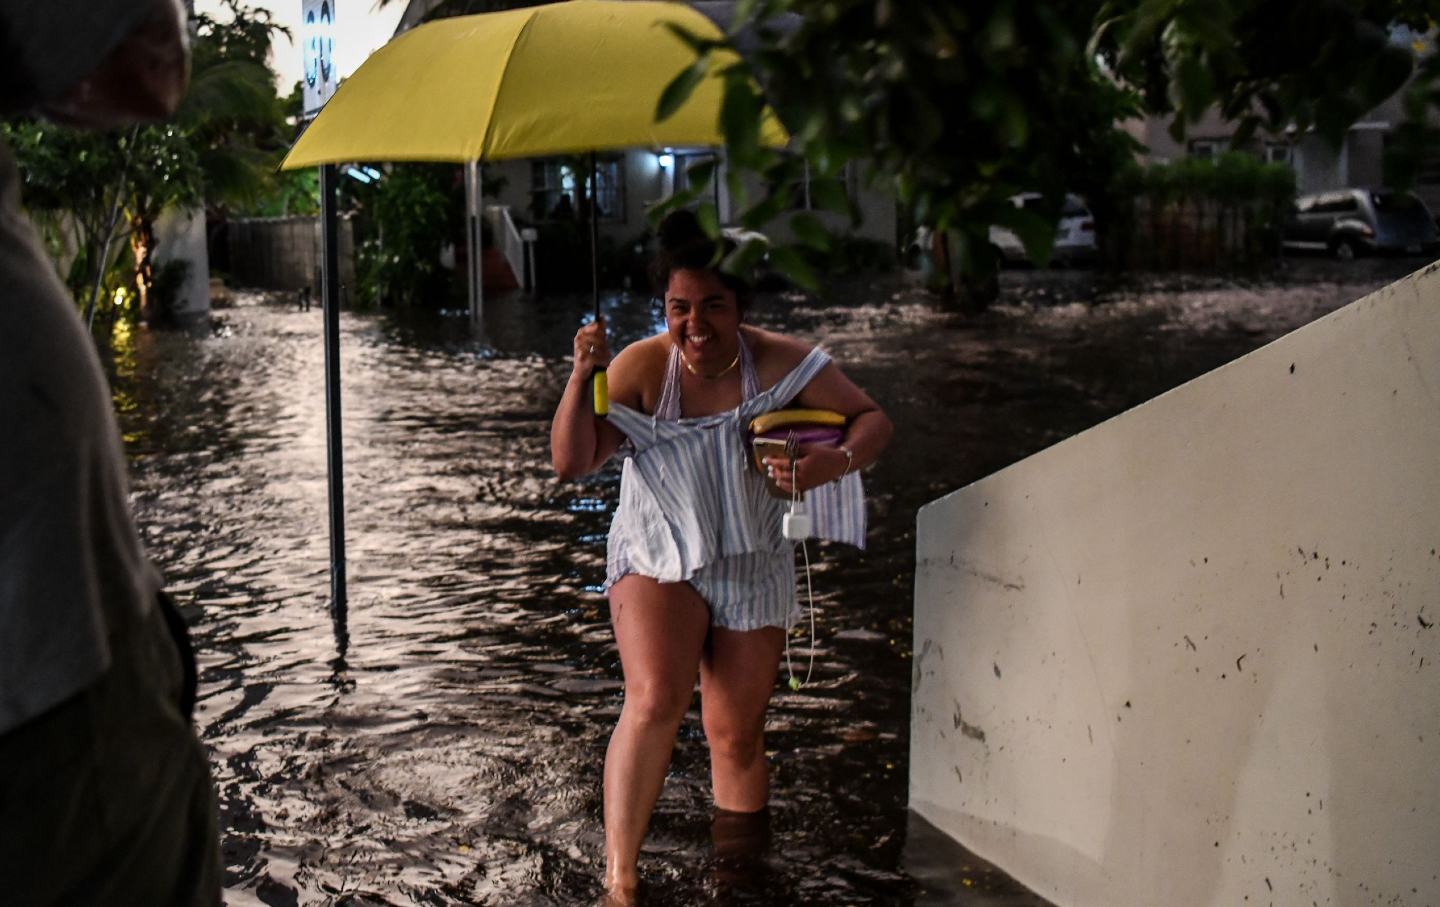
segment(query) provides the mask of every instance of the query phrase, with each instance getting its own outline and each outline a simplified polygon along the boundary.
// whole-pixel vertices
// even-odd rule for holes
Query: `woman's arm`
[[[612,359],[605,336],[603,319],[598,319],[579,329],[574,340],[572,371],[552,421],[551,430],[551,446],[552,464],[561,479],[572,480],[595,471],[617,448],[621,438],[620,433],[594,414],[591,392],[591,377],[596,368],[608,366]]]
[[[604,465],[625,439],[625,435],[605,419],[595,418],[595,402],[590,395],[590,378],[597,367],[605,366],[611,392],[611,402],[637,410],[646,408],[644,388],[655,383],[657,365],[663,358],[654,337],[631,344],[612,359],[611,350],[605,340],[605,320],[585,324],[575,335],[575,360],[550,426],[550,461],[561,479],[574,479],[587,475]]]
[[[832,361],[803,389],[793,403],[800,408],[827,409],[846,415],[848,420],[845,436],[838,447],[819,445],[804,446],[794,464],[793,476],[801,491],[806,491],[863,468],[876,460],[888,444],[893,432],[893,425],[878,405],[846,376]],[[775,470],[777,484],[786,492],[791,492],[792,467],[785,457],[771,457],[764,462]]]

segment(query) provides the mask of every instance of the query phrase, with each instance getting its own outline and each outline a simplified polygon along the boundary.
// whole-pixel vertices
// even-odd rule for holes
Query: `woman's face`
[[[703,371],[720,370],[731,363],[738,351],[737,334],[741,316],[734,292],[725,286],[716,273],[709,270],[677,269],[671,273],[664,301],[668,332],[672,340],[680,349],[690,363]]]

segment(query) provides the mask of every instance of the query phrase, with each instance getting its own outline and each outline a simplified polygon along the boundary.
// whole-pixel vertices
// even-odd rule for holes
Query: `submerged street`
[[[598,897],[602,860],[600,793],[603,750],[620,707],[620,671],[602,595],[605,537],[618,489],[618,466],[578,483],[557,482],[549,465],[548,422],[569,368],[569,342],[589,300],[512,297],[487,303],[484,337],[473,339],[462,316],[342,315],[350,648],[340,659],[330,618],[321,315],[269,294],[241,293],[203,335],[140,331],[118,341],[113,377],[143,537],[192,627],[201,668],[199,722],[219,791],[228,904],[582,904]],[[773,768],[773,847],[764,865],[737,873],[713,859],[706,750],[695,713],[687,718],[641,864],[655,904],[1039,904],[931,835],[908,833],[906,805],[915,512],[921,505],[1244,354],[1427,263],[1418,259],[1373,259],[1345,264],[1303,259],[1254,284],[1167,276],[1113,286],[1089,271],[1006,271],[1001,303],[981,317],[948,314],[896,276],[837,287],[823,303],[789,296],[759,298],[751,320],[823,344],[896,422],[895,443],[866,479],[872,507],[869,550],[812,546],[818,630],[814,683],[775,694],[766,735]],[[617,295],[605,302],[615,348],[656,329],[656,312],[646,297]],[[802,668],[810,642],[792,637]]]

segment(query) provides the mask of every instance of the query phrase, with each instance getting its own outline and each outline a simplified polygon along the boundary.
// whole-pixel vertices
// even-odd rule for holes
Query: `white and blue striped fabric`
[[[831,360],[824,351],[816,347],[786,376],[766,391],[758,391],[753,361],[743,341],[740,346],[743,401],[737,408],[708,417],[679,418],[678,349],[673,349],[656,414],[649,415],[612,402],[609,421],[626,436],[632,448],[623,465],[620,498],[609,536],[606,588],[628,573],[637,573],[664,582],[690,581],[712,609],[712,623],[737,629],[787,625],[796,613],[793,546],[780,532],[786,504],[766,493],[763,480],[747,466],[746,427],[754,417],[786,406]],[[857,472],[805,494],[816,536],[864,547],[866,519],[863,485]]]

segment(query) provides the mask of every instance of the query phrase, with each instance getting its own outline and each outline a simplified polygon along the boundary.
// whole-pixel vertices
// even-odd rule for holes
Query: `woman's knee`
[[[748,764],[763,754],[763,719],[756,721],[737,720],[730,718],[710,717],[703,721],[706,736],[713,757],[732,762]]]
[[[663,683],[626,681],[623,710],[634,720],[643,724],[652,725],[678,724],[690,707],[694,686],[682,687]]]

